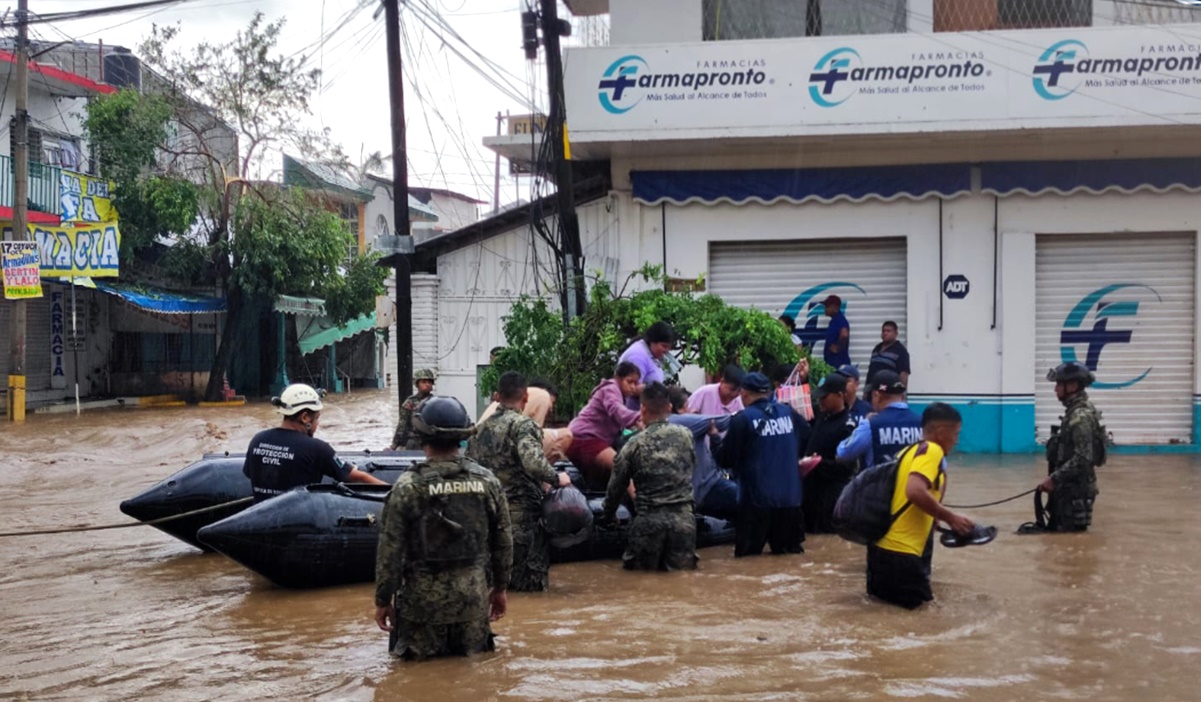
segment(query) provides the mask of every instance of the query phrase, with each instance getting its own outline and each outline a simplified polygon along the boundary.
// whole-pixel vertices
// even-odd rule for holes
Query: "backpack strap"
[[[908,509],[911,505],[910,501],[907,499],[903,506],[897,511],[891,515],[890,526],[896,522]],[[914,451],[920,444],[920,442],[910,446],[898,455],[897,462],[898,470],[906,455]]]

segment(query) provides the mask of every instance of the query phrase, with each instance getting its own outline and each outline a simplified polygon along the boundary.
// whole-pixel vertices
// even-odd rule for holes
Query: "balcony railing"
[[[61,168],[30,161],[29,168],[29,184],[27,204],[31,210],[58,215],[61,211],[60,194]],[[14,163],[12,157],[0,155],[0,206],[12,208],[14,201]]]

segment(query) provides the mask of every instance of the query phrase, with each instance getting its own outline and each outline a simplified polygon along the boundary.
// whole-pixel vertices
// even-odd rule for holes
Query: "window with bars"
[[[1087,27],[1093,25],[1093,0],[934,0],[933,11],[933,25],[936,32],[1073,27]]]
[[[340,216],[345,224],[350,237],[348,243],[347,262],[351,261],[359,255],[359,207],[356,202],[355,204],[344,204],[340,206]]]
[[[814,36],[830,36],[893,33],[905,33],[907,24],[907,0],[703,0],[703,38],[707,41],[767,39]]]

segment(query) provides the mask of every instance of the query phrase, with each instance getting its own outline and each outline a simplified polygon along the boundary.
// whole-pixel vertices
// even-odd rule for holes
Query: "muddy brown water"
[[[1201,698],[1201,520],[1197,519],[1201,461],[1191,456],[1115,456],[1100,476],[1102,490],[1093,531],[1085,535],[1017,537],[1011,531],[1032,512],[1029,499],[971,513],[1003,532],[989,547],[937,550],[933,567],[936,603],[911,613],[872,602],[864,595],[863,550],[829,536],[810,536],[804,555],[733,560],[730,547],[706,549],[698,573],[626,574],[615,561],[554,566],[551,593],[510,596],[510,614],[497,625],[499,652],[474,658],[401,665],[387,657],[385,635],[373,625],[370,584],[317,591],[283,591],[218,555],[199,552],[151,528],[0,539],[0,698],[48,700],[407,700],[746,699],[1195,700]],[[208,451],[243,450],[252,433],[276,421],[266,404],[234,409],[127,410],[32,418],[25,426],[0,425],[0,531],[125,520],[117,504]],[[952,459],[949,503],[984,502],[1034,486],[1043,469],[1035,457],[957,456]],[[360,393],[333,401],[322,416],[321,436],[344,449],[382,448],[389,440],[395,409],[382,393]]]

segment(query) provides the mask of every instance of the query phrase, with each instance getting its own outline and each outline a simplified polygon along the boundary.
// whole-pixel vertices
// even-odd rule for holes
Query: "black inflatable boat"
[[[374,577],[375,555],[379,523],[387,488],[382,486],[320,484],[297,489],[261,503],[200,529],[197,537],[204,545],[225,555],[280,586],[291,588],[310,588],[371,581]],[[622,506],[617,512],[617,526],[607,529],[595,528],[587,541],[567,549],[552,549],[552,562],[561,562],[620,558],[624,548],[631,514]],[[734,536],[733,525],[725,521],[702,516],[697,518],[697,546],[702,547],[732,543]],[[601,498],[591,498],[589,502],[595,516],[601,513]]]
[[[120,504],[121,511],[131,517],[144,522],[229,503],[252,497],[251,482],[242,472],[245,453],[227,453],[208,455]],[[340,453],[340,457],[386,482],[393,483],[399,473],[425,457],[420,451]],[[196,534],[199,529],[246,509],[251,503],[244,501],[238,504],[156,525],[158,529],[193,546],[206,550],[212,550],[197,540]]]

